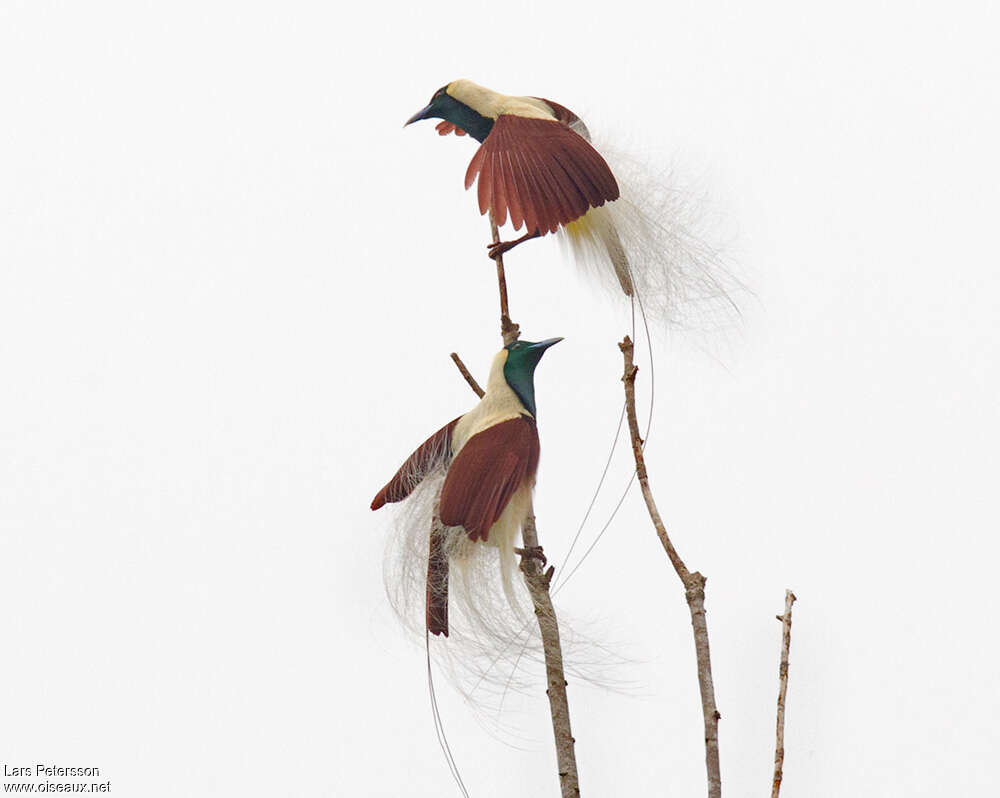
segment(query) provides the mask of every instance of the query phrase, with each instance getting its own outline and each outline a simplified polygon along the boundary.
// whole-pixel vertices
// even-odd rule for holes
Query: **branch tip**
[[[473,376],[471,374],[457,353],[453,352],[449,355],[464,378],[479,398],[483,397],[485,393]]]

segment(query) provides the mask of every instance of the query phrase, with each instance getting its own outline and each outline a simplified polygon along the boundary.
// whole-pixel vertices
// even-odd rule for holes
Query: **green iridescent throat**
[[[518,397],[525,408],[532,416],[536,418],[536,409],[533,377],[535,369],[541,357],[546,349],[559,339],[536,343],[525,341],[516,341],[505,347],[509,353],[504,366],[504,375],[508,384]]]

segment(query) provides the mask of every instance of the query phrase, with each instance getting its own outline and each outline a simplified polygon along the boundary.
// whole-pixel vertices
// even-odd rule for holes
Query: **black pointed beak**
[[[556,337],[532,344],[531,347],[533,350],[537,350],[540,354],[553,345],[554,345],[565,339],[562,337]]]
[[[430,118],[433,112],[432,107],[433,103],[426,106],[412,116],[404,123],[404,127],[417,121]]]
[[[526,346],[526,355],[529,361],[533,364],[532,367],[539,362],[544,353],[547,349],[563,340],[562,336],[533,343],[525,342]]]

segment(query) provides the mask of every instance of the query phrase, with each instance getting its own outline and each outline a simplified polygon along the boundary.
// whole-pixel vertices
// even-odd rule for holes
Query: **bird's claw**
[[[547,559],[541,546],[530,546],[532,547],[518,548],[514,548],[515,553],[523,557],[539,560],[543,568],[547,563]]]
[[[519,242],[513,241],[493,242],[487,245],[488,249],[488,257],[492,259],[496,259],[514,247]]]
[[[511,241],[498,241],[487,244],[489,258],[496,259],[503,254],[523,242],[539,237],[542,233],[537,230],[527,233],[519,238]]]

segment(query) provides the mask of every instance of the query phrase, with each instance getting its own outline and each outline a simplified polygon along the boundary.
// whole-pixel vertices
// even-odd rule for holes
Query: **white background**
[[[784,796],[978,796],[996,791],[997,643],[998,257],[998,14],[989,3],[634,3],[586,4],[70,3],[3,1],[0,17],[0,755],[5,764],[99,765],[115,796],[457,795],[433,734],[421,648],[406,637],[386,605],[381,568],[389,512],[370,513],[370,498],[425,434],[472,406],[472,396],[446,356],[455,348],[481,378],[498,344],[487,226],[461,182],[474,144],[401,123],[446,82],[464,76],[501,91],[548,96],[574,109],[594,130],[697,184],[746,292],[740,321],[727,331],[658,335],[654,424],[647,456],[660,505],[687,564],[706,573],[726,794],[766,796],[770,785],[782,591],[796,590]],[[559,598],[559,610],[621,647],[623,692],[569,684],[583,796],[704,794],[704,766],[693,652],[684,598],[634,491],[589,560]],[[566,552],[604,463],[621,405],[619,340],[627,328],[625,309],[591,290],[546,238],[508,257],[512,312],[528,338],[567,337],[543,359],[536,378],[543,452],[536,499],[540,535],[551,557]],[[517,731],[500,737],[441,680],[437,686],[452,747],[473,796],[555,796],[558,788],[543,689],[499,720]],[[584,538],[592,540],[628,478],[621,450]]]

